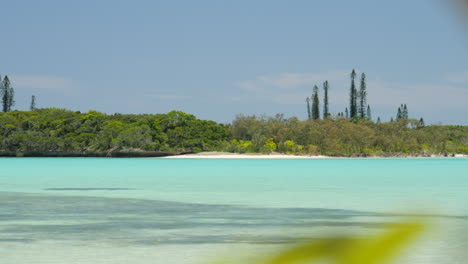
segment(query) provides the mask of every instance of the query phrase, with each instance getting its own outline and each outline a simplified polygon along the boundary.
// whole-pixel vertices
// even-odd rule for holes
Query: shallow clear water
[[[234,245],[249,252],[285,244],[298,239],[321,237],[330,233],[350,233],[356,235],[379,231],[383,223],[404,217],[409,214],[424,214],[439,226],[433,239],[401,263],[464,263],[461,249],[466,245],[460,234],[468,228],[468,159],[461,158],[421,159],[312,159],[296,160],[173,159],[25,158],[0,158],[0,254],[5,263],[55,263],[129,263],[201,263],[220,252],[229,251]]]

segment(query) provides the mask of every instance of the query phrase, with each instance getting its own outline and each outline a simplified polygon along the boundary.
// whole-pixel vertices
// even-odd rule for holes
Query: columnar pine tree
[[[362,73],[361,75],[360,88],[358,95],[359,101],[358,113],[361,118],[366,118],[366,108],[367,100],[366,81],[366,77],[365,73]]]
[[[408,109],[406,104],[401,104],[399,108],[398,109],[397,116],[397,120],[404,119],[408,119],[409,117]]]
[[[2,108],[3,112],[9,112],[14,104],[14,90],[10,85],[10,81],[8,77],[9,76],[5,76],[2,82],[0,94],[1,94],[2,102]]]
[[[308,97],[306,98],[307,108],[308,120],[311,120],[311,113],[310,98]]]
[[[313,120],[317,120],[320,119],[319,99],[318,94],[318,88],[316,84],[313,89],[312,109],[312,118]]]
[[[356,74],[354,69],[353,69],[351,74],[351,78],[350,97],[350,118],[354,118],[357,114],[357,91],[355,85],[355,80]]]
[[[404,104],[403,109],[402,113],[403,111],[403,117],[404,119],[408,119],[409,117],[407,106],[408,105]]]
[[[419,121],[419,125],[422,127],[426,126],[425,125],[425,123],[422,117],[421,117]]]
[[[349,117],[349,112],[347,107],[345,110],[345,118],[348,119]]]
[[[365,116],[368,120],[372,120],[372,117],[370,105],[367,105],[367,112]]]
[[[323,83],[324,97],[323,114],[323,119],[327,119],[328,118],[330,114],[329,113],[329,105],[328,92],[329,84],[328,86],[328,81],[326,81]]]
[[[377,119],[377,123],[380,124],[381,122],[381,120],[379,116]]]
[[[5,88],[5,82],[3,78],[3,81],[0,75],[0,93],[2,105],[2,110],[3,112],[7,112],[8,92]]]
[[[4,85],[1,75],[0,76],[0,95],[2,103],[2,111],[3,109],[3,101],[4,89]]]
[[[32,94],[31,101],[30,110],[33,111],[36,109],[36,97],[33,95]]]
[[[397,113],[396,120],[398,120],[402,119],[402,107],[399,107]]]

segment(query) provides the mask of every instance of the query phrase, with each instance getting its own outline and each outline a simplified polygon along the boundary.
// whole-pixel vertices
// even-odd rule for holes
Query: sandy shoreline
[[[180,155],[176,155],[161,157],[167,159],[326,159],[349,158],[354,158],[352,157],[336,157],[321,155],[301,155],[273,154],[267,154],[253,153],[245,154],[225,152],[202,152],[198,153]],[[399,156],[391,157],[354,157],[357,158],[432,158],[442,158],[445,156],[434,156],[427,157],[417,156],[411,156],[403,157],[405,156],[397,157]],[[464,158],[468,157],[468,155],[456,154],[453,158]]]
[[[226,152],[203,152],[199,153],[179,155],[162,157],[162,158],[177,159],[317,159],[333,158],[335,157],[326,156],[298,155],[274,154],[257,154],[253,153],[247,154],[232,153]]]

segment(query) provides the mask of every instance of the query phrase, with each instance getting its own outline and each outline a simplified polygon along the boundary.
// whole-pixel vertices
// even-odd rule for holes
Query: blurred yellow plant
[[[425,225],[421,222],[407,222],[403,223],[397,223],[387,227],[385,231],[379,234],[366,237],[357,238],[337,237],[308,242],[281,252],[276,255],[267,257],[264,261],[252,262],[256,264],[299,264],[314,263],[326,261],[326,263],[335,264],[382,264],[389,263],[393,258],[397,256],[400,250],[425,229]],[[217,262],[221,264],[226,262]]]

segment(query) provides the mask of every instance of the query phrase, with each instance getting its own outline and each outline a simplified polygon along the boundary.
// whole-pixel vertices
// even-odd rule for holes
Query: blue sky
[[[386,120],[395,115],[399,104],[407,103],[411,117],[424,117],[427,123],[468,124],[468,40],[464,21],[457,9],[443,1],[429,0],[359,1],[176,1],[44,1],[3,1],[0,32],[0,75],[8,74],[16,91],[16,109],[27,109],[32,95],[36,95],[38,107],[58,107],[84,111],[92,109],[109,113],[159,113],[176,109],[192,113],[201,118],[229,123],[237,113],[296,116],[302,119],[306,117],[305,98],[310,95],[314,84],[320,85],[327,79],[330,83],[330,106],[333,113],[344,111],[347,101],[349,82],[349,72],[354,68],[368,76],[368,100],[373,110],[373,116]]]

